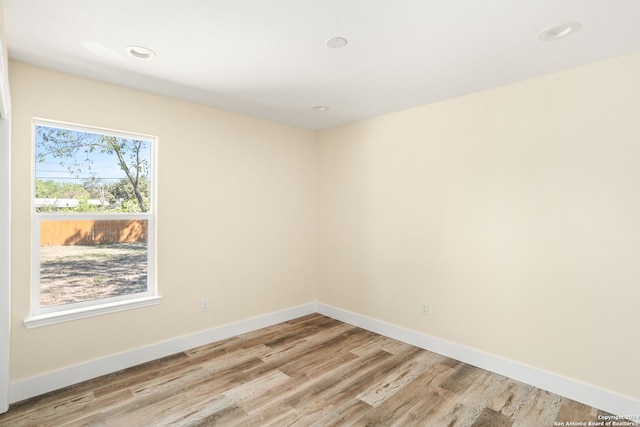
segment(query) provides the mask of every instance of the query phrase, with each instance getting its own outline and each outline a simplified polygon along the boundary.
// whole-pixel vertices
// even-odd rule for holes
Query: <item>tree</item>
[[[111,193],[113,185],[106,183],[104,179],[98,178],[92,175],[92,177],[84,181],[83,186],[89,194],[90,197],[94,199],[100,200],[101,206],[114,201],[114,197]]]
[[[44,162],[49,156],[60,160],[60,165],[67,168],[72,175],[76,175],[85,171],[90,171],[97,154],[114,156],[114,160],[123,172],[131,186],[138,210],[143,213],[148,211],[145,196],[142,186],[144,182],[148,181],[149,165],[148,159],[143,154],[147,147],[148,141],[80,131],[44,126],[36,126],[37,140],[36,138],[37,158],[39,162]]]
[[[76,198],[74,199],[88,198],[91,194],[82,185],[70,183],[59,183],[52,180],[48,180],[36,179],[35,185],[36,189],[36,198]]]
[[[133,188],[129,180],[124,178],[110,186],[109,191],[112,195],[115,200],[123,199],[124,200],[135,199]],[[141,179],[139,183],[140,191],[145,195],[149,194],[149,181],[146,177]]]
[[[59,184],[52,180],[48,180],[36,179],[35,185],[36,195],[35,193],[36,198],[55,198],[59,197],[60,191]]]

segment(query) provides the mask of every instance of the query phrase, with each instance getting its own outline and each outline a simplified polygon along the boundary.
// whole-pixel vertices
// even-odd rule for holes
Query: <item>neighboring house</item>
[[[51,207],[57,209],[63,209],[69,208],[74,209],[78,207],[82,199],[64,198],[35,198],[35,208],[38,209],[46,207]],[[100,206],[111,206],[108,202],[97,199],[88,199],[87,202],[89,205]]]

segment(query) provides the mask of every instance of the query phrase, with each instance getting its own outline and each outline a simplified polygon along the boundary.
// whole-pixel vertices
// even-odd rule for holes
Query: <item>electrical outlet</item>
[[[203,312],[207,312],[209,309],[209,302],[208,298],[206,298],[201,300],[201,311]]]
[[[425,301],[421,301],[420,306],[420,313],[425,316],[428,316],[429,312],[429,306],[427,302]]]

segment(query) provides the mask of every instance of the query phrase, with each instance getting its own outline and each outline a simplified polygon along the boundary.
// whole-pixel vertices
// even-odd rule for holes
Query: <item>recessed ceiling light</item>
[[[312,111],[317,112],[325,112],[329,110],[329,108],[330,107],[326,106],[318,105],[320,106],[315,106],[311,108]]]
[[[154,58],[157,56],[156,53],[149,49],[141,46],[128,46],[125,50],[129,55],[137,59],[145,60]]]
[[[539,34],[538,39],[542,41],[552,41],[560,39],[574,33],[579,29],[581,25],[576,22],[571,22],[563,24],[557,25],[548,28]]]
[[[345,47],[348,43],[347,39],[346,39],[342,37],[334,37],[326,41],[326,45],[330,48],[341,48]]]

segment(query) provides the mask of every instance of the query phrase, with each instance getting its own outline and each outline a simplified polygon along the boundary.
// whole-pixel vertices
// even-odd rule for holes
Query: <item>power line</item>
[[[70,177],[50,176],[36,176],[36,179],[45,180],[43,179],[54,180],[92,180],[93,177]],[[122,180],[127,178],[125,177],[116,177],[118,178],[111,177],[98,177],[100,178],[96,178],[96,180]]]

